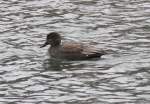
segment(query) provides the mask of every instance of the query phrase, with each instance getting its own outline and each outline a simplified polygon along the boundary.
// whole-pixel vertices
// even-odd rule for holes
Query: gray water
[[[150,102],[150,26],[150,0],[1,0],[0,3],[0,104],[149,104]],[[56,31],[62,34],[63,38],[82,42],[86,44],[92,44],[99,48],[107,49],[113,51],[99,59],[83,61],[69,61],[51,60],[47,54],[48,47],[43,48],[39,48],[41,44],[43,44],[45,40],[46,34],[53,31]]]

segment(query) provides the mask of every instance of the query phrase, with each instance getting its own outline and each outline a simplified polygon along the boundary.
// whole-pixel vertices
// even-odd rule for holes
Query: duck
[[[48,52],[52,58],[66,59],[69,60],[83,60],[95,58],[101,58],[101,56],[106,54],[106,52],[104,50],[100,49],[97,48],[92,46],[93,45],[86,45],[82,43],[78,42],[62,42],[62,38],[60,34],[56,32],[52,32],[48,34],[47,35],[46,40],[44,44],[40,47],[42,48],[48,45],[50,45],[49,50],[48,48]]]

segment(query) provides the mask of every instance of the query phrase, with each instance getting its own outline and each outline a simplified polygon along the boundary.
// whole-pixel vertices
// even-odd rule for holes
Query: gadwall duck
[[[99,59],[102,55],[106,54],[106,52],[93,47],[94,46],[85,46],[85,45],[81,43],[69,42],[70,43],[66,42],[62,42],[61,39],[62,41],[60,34],[56,32],[52,32],[47,35],[46,41],[41,47],[41,48],[47,46],[47,45],[51,45],[51,46],[48,51],[49,51],[50,56],[56,58],[66,59],[73,60],[81,60],[93,58],[98,58],[99,56]]]

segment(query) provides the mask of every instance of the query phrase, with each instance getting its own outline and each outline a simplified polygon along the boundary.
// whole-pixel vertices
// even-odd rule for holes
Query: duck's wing
[[[83,51],[83,47],[82,44],[74,43],[64,43],[61,47],[61,52],[64,53],[73,53],[71,54],[76,53],[77,53],[77,54],[82,52]]]
[[[106,51],[102,49],[99,49],[93,46],[86,46],[82,52],[82,54],[83,54],[88,58],[101,57],[101,56],[106,54]]]

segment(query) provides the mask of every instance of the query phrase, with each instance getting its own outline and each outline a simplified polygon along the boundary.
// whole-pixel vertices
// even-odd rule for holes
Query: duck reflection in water
[[[80,69],[86,66],[84,65],[86,64],[79,62],[81,61],[71,61],[63,60],[52,58],[48,59],[46,59],[43,64],[43,65],[46,70],[59,71],[65,70],[68,69],[66,70],[70,69],[68,70]]]

